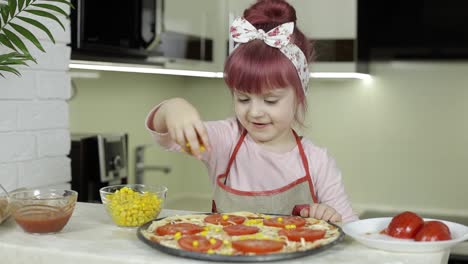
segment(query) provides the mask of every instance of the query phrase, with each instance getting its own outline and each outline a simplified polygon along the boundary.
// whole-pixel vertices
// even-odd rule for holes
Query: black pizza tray
[[[153,221],[163,220],[166,217],[162,217],[148,222],[144,224],[137,229],[137,237],[143,242],[151,247],[168,254],[180,257],[201,260],[219,262],[265,262],[285,260],[303,257],[319,253],[332,247],[342,241],[345,235],[341,228],[333,223],[328,223],[338,228],[339,232],[339,237],[330,243],[319,247],[303,251],[284,253],[277,253],[258,255],[231,255],[209,254],[204,253],[187,251],[173,248],[162,245],[160,243],[150,240],[143,235],[142,231],[147,230]]]

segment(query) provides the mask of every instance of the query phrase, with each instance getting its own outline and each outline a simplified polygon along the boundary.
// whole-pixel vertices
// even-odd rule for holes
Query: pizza
[[[244,256],[301,252],[311,250],[333,243],[342,238],[342,232],[340,228],[325,221],[312,218],[304,218],[297,216],[290,216],[270,215],[245,212],[235,212],[224,214],[204,214],[178,215],[152,221],[139,230],[140,234],[148,241],[163,247],[205,254],[214,254],[230,256],[244,255]]]

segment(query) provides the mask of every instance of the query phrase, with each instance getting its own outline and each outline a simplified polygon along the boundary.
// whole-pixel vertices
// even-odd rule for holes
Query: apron
[[[215,184],[212,205],[212,212],[217,213],[241,211],[245,211],[261,213],[280,214],[291,215],[294,206],[308,204],[317,203],[317,200],[309,170],[308,162],[299,136],[293,131],[299,150],[301,159],[306,173],[305,176],[277,189],[264,191],[243,191],[232,188],[226,185],[227,180],[231,166],[236,157],[237,153],[247,134],[247,130],[244,130],[229,160],[225,173],[217,176]]]

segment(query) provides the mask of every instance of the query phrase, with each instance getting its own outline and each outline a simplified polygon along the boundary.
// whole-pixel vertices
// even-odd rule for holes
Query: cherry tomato
[[[237,250],[246,253],[253,253],[262,254],[279,251],[283,248],[284,244],[283,242],[278,241],[274,240],[252,239],[248,239],[244,240],[240,240],[234,241],[232,243],[232,247]]]
[[[413,212],[405,211],[393,217],[390,223],[387,228],[386,233],[390,236],[397,238],[401,238],[408,239],[413,238],[422,226],[423,226],[424,222],[422,218]]]
[[[294,225],[297,227],[301,227],[305,225],[306,224],[306,220],[300,217],[296,216],[285,216],[281,217],[275,217],[268,219],[264,219],[263,224],[269,226],[284,228],[287,225]]]
[[[254,226],[248,226],[240,224],[238,225],[233,225],[224,227],[223,230],[229,234],[229,235],[234,236],[244,235],[253,234],[257,233],[259,230],[259,228]]]
[[[428,221],[424,223],[424,224],[417,234],[416,233],[415,240],[418,241],[437,241],[450,240],[451,238],[451,234],[449,229],[447,225],[446,226],[443,222],[437,221]]]
[[[181,238],[177,241],[181,248],[186,250],[200,252],[205,252],[209,250],[210,249],[214,250],[219,248],[222,244],[222,241],[218,239],[214,238],[207,238],[203,236],[195,235],[191,235],[189,236],[185,236]]]
[[[305,241],[313,242],[314,241],[323,238],[325,235],[325,230],[315,230],[307,228],[296,228],[292,229],[283,229],[278,232],[279,235],[286,236],[289,240],[294,241],[301,241],[301,238],[304,238]]]
[[[159,235],[173,235],[179,232],[184,235],[192,235],[200,232],[204,230],[203,227],[194,224],[188,223],[177,223],[175,224],[168,224],[161,226],[156,229],[156,233]]]
[[[241,216],[227,215],[217,214],[213,214],[206,217],[205,217],[204,221],[208,223],[215,224],[219,224],[224,226],[238,224],[242,224],[245,220],[246,218]]]

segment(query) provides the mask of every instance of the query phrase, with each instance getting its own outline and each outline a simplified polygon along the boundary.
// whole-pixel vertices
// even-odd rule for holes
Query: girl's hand
[[[307,208],[308,207],[304,208],[300,211],[300,216],[303,217],[310,217],[323,220],[325,221],[336,222],[341,222],[342,220],[341,214],[340,214],[333,208],[325,204],[312,204]]]
[[[172,139],[186,151],[201,160],[202,145],[209,152],[209,143],[206,129],[201,119],[197,110],[192,105],[182,98],[173,98],[164,103],[156,115],[156,118],[160,113],[160,117],[163,117],[166,129]]]

